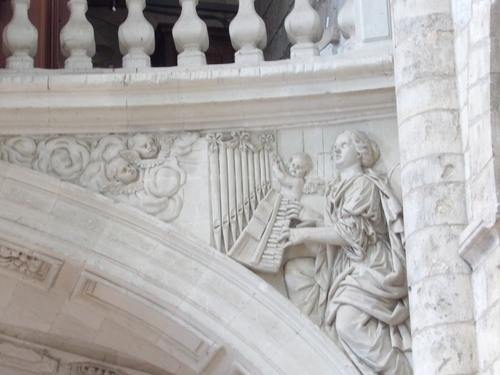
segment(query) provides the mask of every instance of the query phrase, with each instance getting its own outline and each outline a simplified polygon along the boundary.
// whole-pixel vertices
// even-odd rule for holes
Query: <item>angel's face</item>
[[[303,178],[308,172],[307,163],[305,159],[299,156],[294,156],[290,161],[288,165],[288,170],[290,175],[293,177]]]
[[[154,158],[158,155],[159,151],[158,146],[156,140],[153,136],[141,135],[137,135],[134,139],[134,145],[133,149],[138,152],[139,156],[143,159],[150,159]]]
[[[114,176],[113,176],[115,180],[120,182],[125,185],[133,182],[137,181],[139,177],[139,173],[137,169],[126,161],[122,159],[118,159],[113,163],[114,171]]]

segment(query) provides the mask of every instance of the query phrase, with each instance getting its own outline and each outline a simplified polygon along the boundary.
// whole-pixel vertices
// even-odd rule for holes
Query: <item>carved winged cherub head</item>
[[[112,181],[119,182],[125,185],[129,184],[138,180],[139,178],[139,173],[138,169],[121,157],[117,157],[112,160],[107,164],[106,169],[106,176]]]
[[[156,139],[153,135],[143,134],[137,134],[128,139],[128,148],[138,153],[141,159],[152,159],[157,157],[159,153],[160,148]]]

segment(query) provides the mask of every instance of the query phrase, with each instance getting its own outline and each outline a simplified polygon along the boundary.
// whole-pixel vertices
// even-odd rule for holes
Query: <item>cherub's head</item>
[[[138,180],[139,176],[139,172],[136,168],[121,157],[118,157],[113,159],[107,164],[106,169],[106,175],[110,180],[120,182],[125,185],[129,184]]]
[[[305,177],[313,168],[313,163],[311,157],[307,153],[299,152],[294,154],[293,154],[287,166],[288,171],[291,176],[301,178]]]
[[[154,136],[145,134],[137,134],[129,138],[128,143],[128,148],[137,152],[142,159],[150,159],[154,158],[158,155],[159,151],[159,147],[156,139]]]

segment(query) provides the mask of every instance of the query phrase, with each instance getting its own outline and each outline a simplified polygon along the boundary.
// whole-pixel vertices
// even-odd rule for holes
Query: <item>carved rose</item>
[[[5,142],[0,141],[0,159],[8,161],[12,163],[28,167],[30,167],[34,157],[36,150],[36,145],[35,141],[31,138],[27,137],[16,137],[5,140]]]
[[[84,141],[71,137],[61,137],[59,138],[54,138],[43,141],[38,144],[36,158],[33,164],[33,168],[42,172],[48,173],[56,176],[63,180],[77,180],[90,160],[90,154],[88,145]]]

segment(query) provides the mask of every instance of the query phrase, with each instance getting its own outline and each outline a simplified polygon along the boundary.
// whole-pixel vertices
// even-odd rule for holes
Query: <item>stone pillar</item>
[[[401,155],[403,199],[405,222],[410,304],[411,308],[413,351],[415,374],[443,374],[474,373],[477,369],[475,330],[469,265],[459,255],[459,237],[467,223],[465,199],[464,169],[455,74],[453,24],[449,0],[391,0],[394,32],[394,52],[398,115],[399,138]]]

